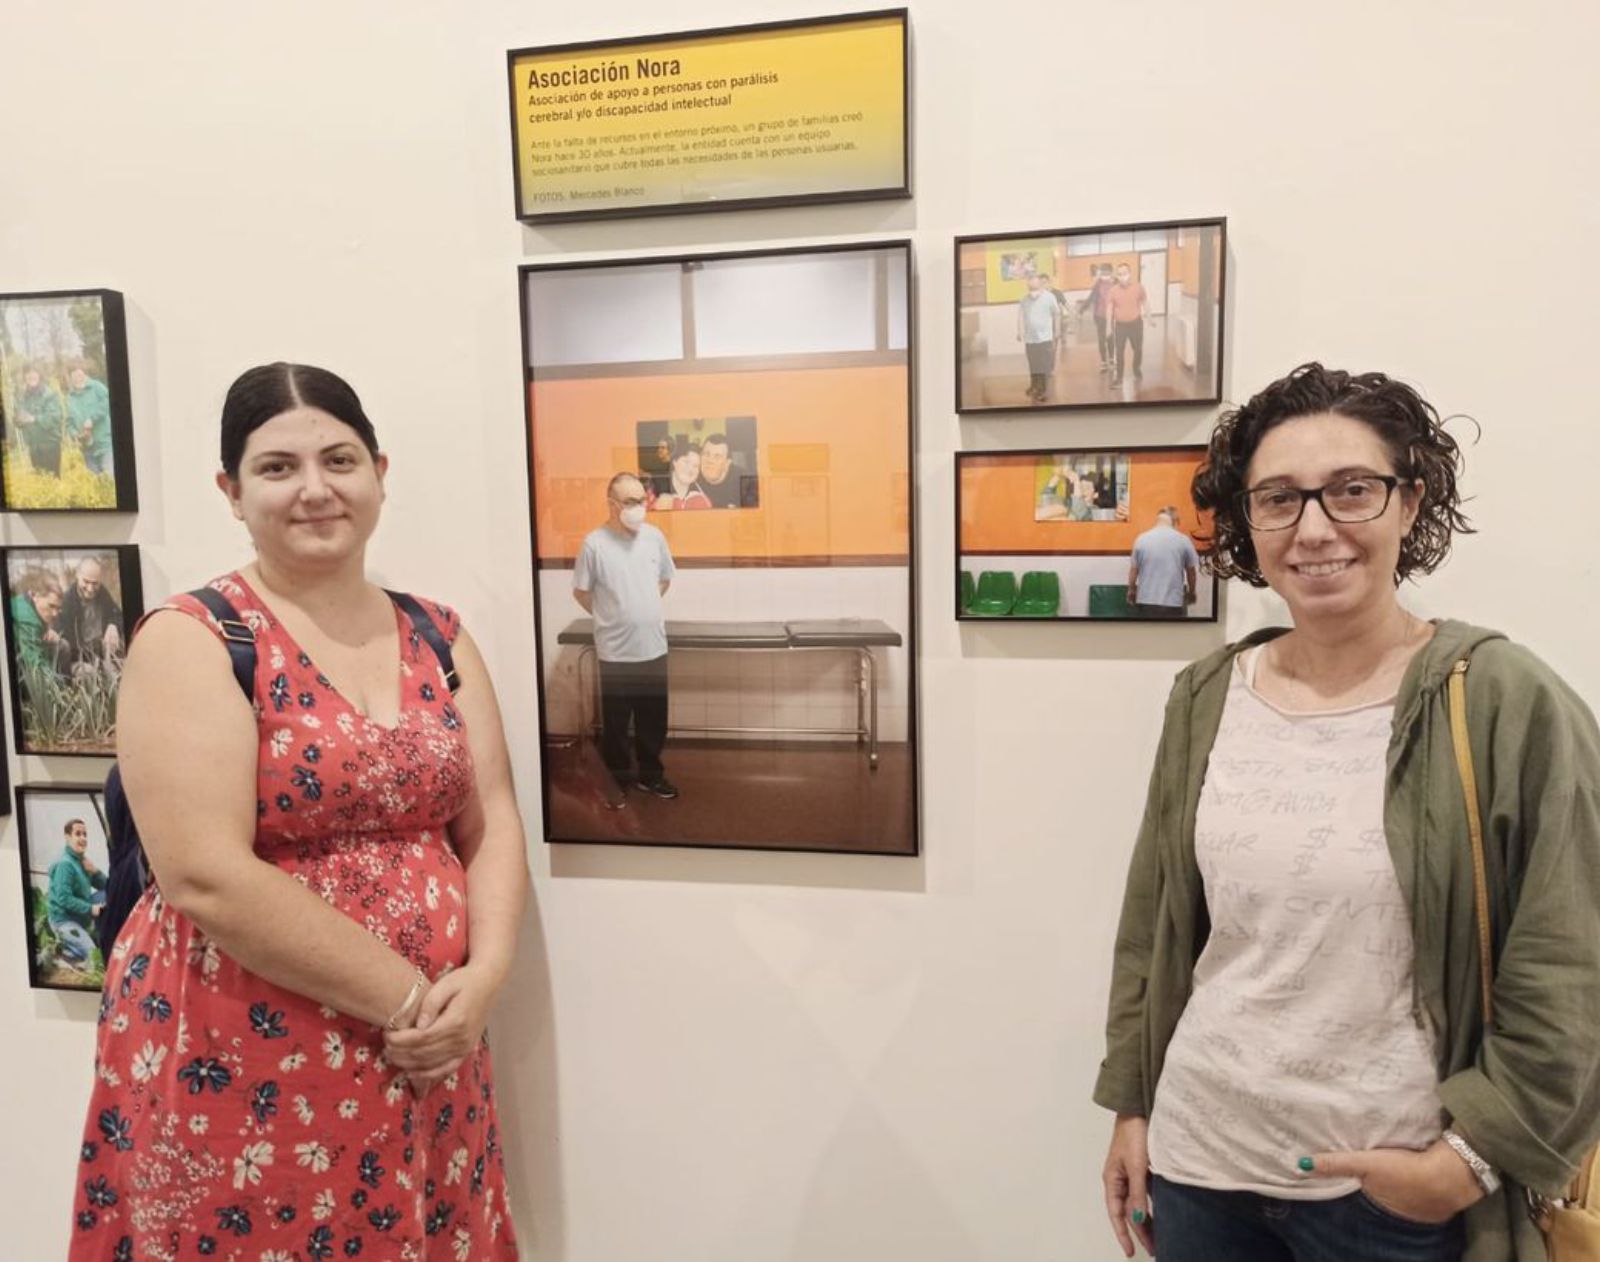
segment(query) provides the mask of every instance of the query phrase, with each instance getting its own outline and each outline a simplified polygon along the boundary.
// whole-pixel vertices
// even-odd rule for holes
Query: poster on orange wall
[[[916,658],[912,590],[913,522],[909,242],[895,242],[529,265],[520,270],[544,800],[546,841],[908,854],[917,853]]]
[[[893,9],[832,17],[514,50],[508,57],[517,216],[532,222],[909,196],[907,10]]]
[[[1226,222],[1218,217],[956,238],[957,410],[963,413],[1205,404],[1220,401],[1226,264]]]
[[[1123,620],[1136,622],[1211,623],[1218,619],[1218,582],[1203,566],[1211,529],[1211,515],[1196,508],[1190,488],[1206,451],[1204,446],[1049,449],[987,453],[959,452],[955,460],[958,528],[955,604],[957,618],[1017,621]]]

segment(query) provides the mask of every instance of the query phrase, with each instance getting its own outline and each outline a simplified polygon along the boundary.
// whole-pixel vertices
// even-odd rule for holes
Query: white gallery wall
[[[958,420],[953,411],[952,236],[1220,214],[1230,219],[1225,388],[1236,399],[1307,358],[1400,373],[1483,425],[1466,478],[1479,533],[1408,598],[1414,610],[1493,623],[1536,646],[1593,702],[1600,699],[1594,510],[1600,431],[1591,367],[1600,348],[1600,152],[1594,143],[1600,10],[1578,0],[1359,1],[1318,7],[1253,0],[1086,5],[914,2],[915,200],[523,229],[513,219],[504,53],[509,47],[829,12],[807,0],[438,5],[395,2],[131,5],[8,0],[0,68],[0,291],[108,285],[127,294],[141,502],[137,518],[6,518],[4,542],[137,542],[150,596],[188,587],[247,558],[246,542],[212,487],[219,401],[238,370],[282,356],[330,365],[357,385],[394,461],[386,519],[370,560],[376,577],[459,605],[494,669],[517,761],[538,897],[493,1031],[515,1204],[528,1258],[546,1262],[1036,1262],[1114,1258],[1097,1190],[1108,1118],[1090,1104],[1116,904],[1169,680],[1183,662],[1277,614],[1272,599],[1233,588],[1214,627],[956,625],[951,616],[954,449],[1198,442],[1206,409]],[[556,257],[869,236],[912,237],[918,266],[918,526],[924,851],[921,859],[544,847],[539,838],[532,577],[528,561],[516,265]],[[15,825],[0,830],[0,1256],[42,1262],[64,1254],[94,1033],[94,997],[27,990]],[[102,763],[11,758],[13,781],[98,779]]]

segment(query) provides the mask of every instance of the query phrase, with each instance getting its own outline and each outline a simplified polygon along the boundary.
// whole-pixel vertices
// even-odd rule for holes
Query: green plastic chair
[[[976,594],[976,579],[971,571],[963,569],[960,573],[959,602],[960,610],[964,612],[969,610]]]
[[[981,617],[1004,617],[1009,615],[1017,597],[1017,576],[1011,571],[984,571],[979,577],[975,596],[968,609],[969,614]]]
[[[1092,584],[1089,589],[1089,617],[1094,618],[1130,618],[1136,616],[1136,612],[1127,600],[1127,586],[1123,584]]]
[[[1060,603],[1059,575],[1054,571],[1028,571],[1023,574],[1018,598],[1011,611],[1011,617],[1056,617]]]

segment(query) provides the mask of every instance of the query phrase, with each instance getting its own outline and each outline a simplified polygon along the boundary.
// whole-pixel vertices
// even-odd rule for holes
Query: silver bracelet
[[[1457,1155],[1463,1160],[1486,1195],[1492,1194],[1499,1190],[1501,1182],[1497,1174],[1487,1161],[1472,1148],[1465,1138],[1453,1129],[1446,1129],[1441,1137]]]
[[[425,974],[419,969],[404,1001],[385,1023],[383,1029],[393,1032],[399,1029],[402,1021],[408,1017],[413,1007],[421,998],[430,984]]]

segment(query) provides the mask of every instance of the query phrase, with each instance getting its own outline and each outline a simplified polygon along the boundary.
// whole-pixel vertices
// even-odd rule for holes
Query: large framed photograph
[[[1219,218],[1118,225],[991,236],[963,236],[956,239],[956,409],[962,413],[1216,403],[1221,397],[1227,223]]]
[[[957,452],[956,487],[958,528],[955,605],[957,619],[1021,621],[1122,620],[1126,621],[1209,622],[1217,621],[1218,580],[1202,571],[1198,560],[1211,531],[1211,515],[1195,509],[1190,486],[1206,450],[1202,445],[1173,447],[1061,448],[984,453]]]
[[[828,17],[513,50],[508,65],[517,217],[528,223],[910,196],[907,11],[901,8]]]
[[[918,848],[913,533],[911,245],[897,242],[528,266],[520,269],[538,643],[546,840],[914,855]]]
[[[137,502],[125,319],[122,295],[110,289],[0,294],[0,416],[4,421],[3,466],[3,507],[13,511],[136,511]]]
[[[138,548],[134,545],[67,547],[22,546],[0,549],[0,587],[3,591],[15,749],[21,754],[115,755],[116,704],[128,635],[143,611]]]
[[[100,785],[21,786],[16,789],[16,810],[27,941],[29,985],[35,988],[98,991],[104,981],[104,960],[95,939],[98,918],[104,905],[109,861],[108,834]]]

